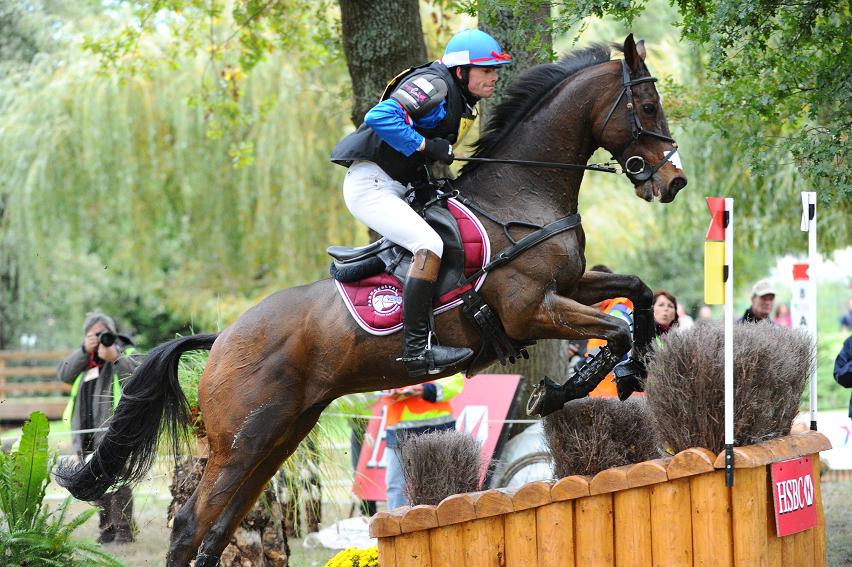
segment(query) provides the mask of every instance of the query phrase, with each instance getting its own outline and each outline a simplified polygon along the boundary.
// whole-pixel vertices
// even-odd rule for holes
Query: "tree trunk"
[[[381,0],[340,0],[343,47],[353,87],[353,107],[351,117],[353,123],[359,127],[367,111],[378,102],[380,96],[388,82],[407,68],[426,63],[427,53],[422,30],[418,0],[400,0],[393,2]]]
[[[535,9],[527,10],[517,9],[520,15],[516,15],[509,9],[496,9],[480,13],[480,27],[497,39],[503,50],[512,56],[512,65],[500,66],[500,77],[494,96],[480,103],[481,111],[480,125],[483,129],[487,124],[489,113],[505,96],[507,88],[519,75],[534,65],[550,62],[552,50],[552,37],[548,22],[550,7],[546,5]],[[530,360],[522,359],[515,364],[504,367],[496,363],[485,372],[502,373],[518,373],[526,378],[520,385],[518,401],[508,419],[530,419],[526,415],[526,402],[531,390],[545,375],[561,383],[568,377],[568,362],[565,341],[555,340],[545,340],[530,348]],[[509,432],[512,437],[527,427],[527,424],[514,424]]]
[[[221,557],[220,563],[221,567],[244,567],[248,565],[255,567],[288,567],[290,552],[286,536],[284,532],[282,506],[270,504],[279,502],[275,490],[269,485],[239,526]],[[170,488],[172,499],[167,511],[167,525],[171,527],[177,511],[189,498],[199,483],[208,458],[184,457],[176,464]]]

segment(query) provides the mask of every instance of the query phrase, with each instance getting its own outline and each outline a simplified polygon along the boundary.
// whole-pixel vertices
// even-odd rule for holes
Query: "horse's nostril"
[[[671,181],[670,186],[671,191],[675,192],[675,193],[679,191],[684,188],[687,184],[687,180],[683,177],[676,177]]]

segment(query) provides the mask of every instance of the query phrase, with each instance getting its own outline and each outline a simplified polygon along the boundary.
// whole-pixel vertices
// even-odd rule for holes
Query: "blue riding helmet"
[[[491,66],[511,64],[511,57],[508,53],[504,53],[496,40],[488,34],[476,29],[466,29],[454,35],[448,43],[441,61],[445,65],[450,68],[458,66]]]

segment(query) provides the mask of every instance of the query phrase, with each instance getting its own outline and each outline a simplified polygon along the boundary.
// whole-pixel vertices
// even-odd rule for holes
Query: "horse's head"
[[[595,127],[600,145],[612,153],[634,185],[636,195],[650,202],[657,197],[664,203],[671,202],[688,181],[676,154],[677,145],[671,137],[659,95],[654,85],[656,78],[651,76],[644,62],[646,53],[642,40],[637,45],[631,33],[626,39],[623,47],[624,59],[621,63],[621,76],[618,81],[619,94],[614,95],[612,102],[604,100],[599,107],[601,111],[595,119]]]

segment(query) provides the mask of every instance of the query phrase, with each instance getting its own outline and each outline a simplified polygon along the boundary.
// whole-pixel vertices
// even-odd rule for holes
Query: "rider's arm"
[[[447,84],[439,77],[425,75],[406,80],[395,89],[389,98],[376,105],[365,116],[365,123],[375,131],[382,140],[407,157],[424,148],[425,138],[415,130],[414,126],[429,128],[436,126],[446,115],[446,104]]]

